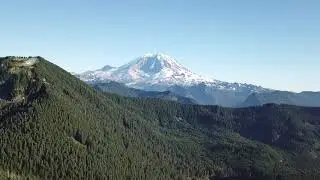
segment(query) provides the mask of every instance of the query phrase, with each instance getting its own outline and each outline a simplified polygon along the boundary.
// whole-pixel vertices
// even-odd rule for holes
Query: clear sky
[[[164,52],[178,59],[178,61],[197,73],[225,81],[250,83],[276,89],[298,91],[307,90],[320,91],[320,1],[315,0],[216,0],[55,0],[0,0],[1,7],[0,14],[0,56],[15,55],[27,56],[32,55],[39,55],[44,57],[69,71],[78,72],[99,68],[105,65],[118,66],[148,52]]]

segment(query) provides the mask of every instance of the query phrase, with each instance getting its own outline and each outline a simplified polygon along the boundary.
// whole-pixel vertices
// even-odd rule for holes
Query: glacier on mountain
[[[84,81],[89,83],[110,81],[110,80],[125,84],[130,87],[142,89],[147,89],[152,86],[164,88],[174,86],[192,86],[200,84],[203,84],[210,87],[223,90],[239,91],[243,88],[246,89],[250,88],[250,91],[255,92],[264,91],[265,89],[261,87],[252,85],[237,83],[229,83],[213,79],[214,78],[207,78],[191,71],[191,70],[178,63],[178,61],[166,54],[162,53],[156,53],[152,54],[146,54],[122,66],[118,67],[105,66],[104,68],[93,71],[88,71],[77,76]]]

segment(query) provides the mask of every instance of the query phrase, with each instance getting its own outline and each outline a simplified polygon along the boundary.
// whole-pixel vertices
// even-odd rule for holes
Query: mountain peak
[[[149,59],[155,60],[162,61],[170,63],[174,63],[178,64],[175,58],[172,57],[167,54],[158,52],[156,53],[147,53],[137,59],[146,60],[151,60]]]
[[[130,86],[136,87],[148,85],[162,85],[167,86],[179,84],[180,85],[190,85],[196,83],[207,81],[209,80],[193,72],[179,63],[178,63],[176,59],[166,54],[162,53],[150,53],[143,55],[111,72],[111,76],[109,76],[112,80],[120,82]],[[208,81],[212,82],[215,80],[210,80]]]
[[[191,73],[191,71],[180,64],[172,57],[166,54],[162,53],[148,53],[132,61],[126,65],[125,65],[121,67],[127,68],[128,66],[134,68],[139,69],[139,71],[141,71],[150,75],[159,73],[162,71],[175,71],[175,73],[178,73],[182,71],[186,71]]]

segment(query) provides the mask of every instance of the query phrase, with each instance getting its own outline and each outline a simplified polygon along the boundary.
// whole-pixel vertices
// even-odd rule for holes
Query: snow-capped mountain
[[[81,74],[77,75],[80,79],[90,84],[113,81],[119,82],[131,87],[145,90],[162,91],[171,91],[179,95],[195,99],[202,104],[216,104],[228,106],[235,106],[240,103],[241,103],[252,93],[257,93],[270,91],[269,89],[261,88],[263,87],[248,84],[223,82],[212,78],[207,78],[198,74],[193,72],[179,63],[174,58],[162,53],[156,53],[154,54],[146,54],[120,67],[116,67],[106,66],[100,69],[93,71],[88,71]]]
[[[103,68],[95,71],[91,71],[81,74],[81,79],[88,82],[93,81],[98,81],[111,80],[119,82],[124,83],[130,86],[138,86],[142,84],[147,84],[151,85],[155,84],[172,85],[190,85],[203,82],[215,82],[215,80],[206,78],[194,73],[190,70],[180,64],[173,58],[165,54],[159,53],[154,54],[147,54],[140,57],[120,67],[116,68]]]
[[[191,86],[199,84],[204,84],[209,86],[213,86],[219,89],[232,90],[236,90],[245,86],[249,86],[247,84],[235,83],[229,83],[216,80],[211,78],[207,78],[203,76],[197,74],[193,72],[179,63],[173,58],[165,54],[161,53],[157,53],[153,54],[146,54],[120,67],[116,67],[106,66],[100,69],[93,71],[88,71],[79,75],[80,79],[86,82],[100,82],[112,80],[118,82],[123,83],[131,87],[137,87],[145,90],[144,86],[172,86],[176,85],[183,86]],[[260,87],[254,86],[252,90],[257,91],[264,89]]]

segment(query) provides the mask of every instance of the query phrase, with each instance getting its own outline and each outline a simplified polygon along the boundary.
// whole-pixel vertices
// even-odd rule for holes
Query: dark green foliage
[[[268,179],[277,177],[284,178],[314,175],[319,172],[320,136],[319,130],[320,120],[320,109],[289,106],[267,105],[262,107],[235,109],[211,106],[184,105],[177,103],[156,99],[139,99],[122,97],[117,95],[100,93],[58,67],[38,57],[39,61],[30,67],[22,67],[10,58],[0,59],[2,66],[0,74],[1,81],[0,88],[9,95],[3,97],[0,103],[0,177],[8,172],[21,177],[38,177],[42,179],[207,179],[215,177],[240,176],[245,177],[256,177]],[[15,71],[9,71],[10,67],[15,67]],[[8,82],[11,86],[6,86]]]

